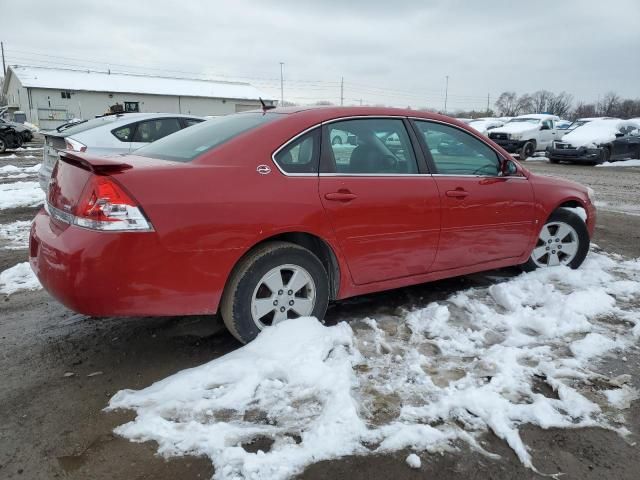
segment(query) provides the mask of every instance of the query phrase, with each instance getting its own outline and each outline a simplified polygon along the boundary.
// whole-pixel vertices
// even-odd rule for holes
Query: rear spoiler
[[[104,174],[115,173],[133,168],[133,166],[114,157],[93,157],[83,153],[64,151],[59,153],[60,160],[80,168],[94,172],[96,174]]]

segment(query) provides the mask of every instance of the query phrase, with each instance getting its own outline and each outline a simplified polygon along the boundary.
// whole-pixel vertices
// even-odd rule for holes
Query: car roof
[[[548,114],[523,114],[513,118],[530,118],[544,120],[550,119],[555,120],[553,119],[557,120],[560,118],[556,115]]]
[[[343,118],[374,116],[385,117],[407,117],[422,118],[430,120],[446,121],[446,122],[459,125],[467,125],[458,119],[433,112],[403,108],[358,106],[349,107],[331,106],[312,106],[310,107],[290,107],[270,109],[268,113],[280,114],[287,117],[318,123]],[[247,113],[255,113],[256,111],[250,112],[242,112],[240,115]]]

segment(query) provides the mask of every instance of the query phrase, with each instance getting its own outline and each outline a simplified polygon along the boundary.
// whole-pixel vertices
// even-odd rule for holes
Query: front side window
[[[316,129],[298,138],[290,143],[276,154],[274,158],[279,167],[287,173],[317,173],[318,169],[320,129]]]
[[[412,146],[402,119],[383,119],[373,118],[348,120],[330,123],[326,126],[328,136],[331,140],[331,163],[336,173],[355,174],[385,174],[390,175],[418,173],[417,165]]]
[[[484,143],[468,133],[454,127],[438,123],[426,121],[416,121],[415,123],[419,131],[423,136],[436,168],[436,173],[447,175],[467,175],[498,176],[500,171],[500,161],[497,153]]]
[[[138,142],[147,143],[154,142],[175,132],[181,129],[179,122],[176,118],[161,118],[138,123],[135,133],[133,137],[133,142]]]

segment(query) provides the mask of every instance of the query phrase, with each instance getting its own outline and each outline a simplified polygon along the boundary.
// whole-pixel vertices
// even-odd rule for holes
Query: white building
[[[118,103],[127,111],[180,113],[199,115],[219,115],[260,108],[259,97],[269,104],[274,102],[248,83],[162,77],[71,69],[25,66],[9,66],[2,89],[7,99],[10,110],[24,111],[28,121],[44,129],[53,128],[72,118],[88,119],[105,113],[109,107]]]

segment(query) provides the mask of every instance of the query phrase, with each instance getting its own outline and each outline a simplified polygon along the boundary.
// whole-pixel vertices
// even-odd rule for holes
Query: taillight
[[[103,231],[153,231],[153,228],[136,202],[113,178],[106,176],[90,175],[77,204],[66,208],[62,203],[61,195],[55,195],[56,189],[52,181],[47,209],[51,216],[61,221],[89,229]]]
[[[65,138],[65,146],[67,150],[75,151],[78,152],[82,152],[86,151],[87,147],[87,146],[73,139],[69,138]]]

